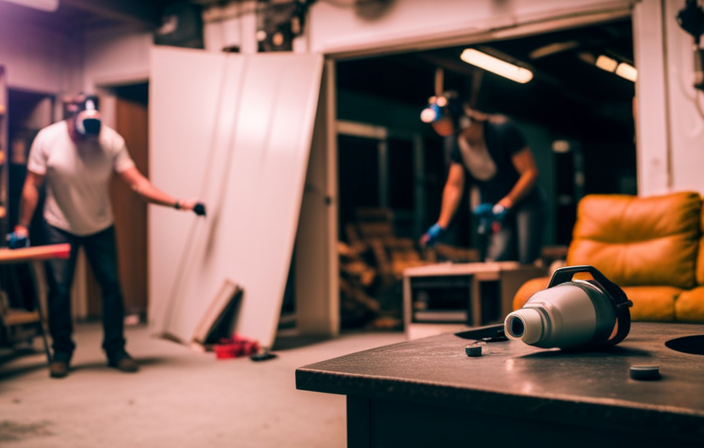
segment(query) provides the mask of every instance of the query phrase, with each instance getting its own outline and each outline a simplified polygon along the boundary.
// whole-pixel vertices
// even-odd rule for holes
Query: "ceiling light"
[[[595,56],[591,53],[585,52],[579,52],[578,54],[578,58],[590,65],[595,65],[596,61],[596,60]]]
[[[617,61],[609,57],[604,55],[600,55],[597,59],[595,65],[603,70],[613,73],[616,69],[618,65]]]
[[[4,1],[20,5],[31,8],[45,11],[49,12],[53,12],[57,10],[59,5],[59,0],[4,0]]]
[[[620,76],[630,81],[635,82],[637,78],[637,69],[634,67],[626,63],[620,63],[616,69],[615,73]]]
[[[468,63],[507,78],[519,83],[525,83],[529,81],[533,78],[532,72],[527,69],[520,67],[476,50],[474,49],[465,49],[461,55],[461,59]]]
[[[544,46],[534,50],[529,53],[529,57],[532,59],[537,59],[567,51],[577,48],[579,46],[579,42],[575,41],[570,41],[566,42],[558,42],[550,44]]]

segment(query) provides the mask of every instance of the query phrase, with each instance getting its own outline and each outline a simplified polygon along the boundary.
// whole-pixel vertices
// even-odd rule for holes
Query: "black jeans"
[[[544,239],[545,227],[547,223],[547,202],[544,190],[537,185],[528,196],[509,212],[498,231],[490,235],[486,257],[486,261],[518,261],[523,264],[529,264],[540,258]]]
[[[76,345],[72,340],[71,291],[78,251],[81,245],[101,287],[102,297],[104,335],[103,348],[110,359],[124,354],[124,307],[117,269],[117,256],[114,227],[86,236],[78,236],[52,226],[45,224],[45,244],[69,243],[71,247],[69,259],[53,259],[46,262],[46,271],[48,286],[48,316],[50,333],[53,341],[54,359],[69,362]]]

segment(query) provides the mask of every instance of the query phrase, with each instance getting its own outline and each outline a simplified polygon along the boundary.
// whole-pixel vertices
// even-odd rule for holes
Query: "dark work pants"
[[[103,347],[109,359],[124,354],[125,339],[123,334],[124,316],[124,305],[117,270],[117,256],[114,227],[86,236],[78,236],[46,224],[45,229],[46,244],[70,243],[71,247],[69,259],[53,259],[46,262],[46,270],[48,286],[48,313],[49,327],[53,342],[54,358],[58,360],[69,361],[76,346],[72,339],[71,291],[78,251],[81,245],[101,287],[102,297],[104,337]]]
[[[498,231],[490,235],[486,258],[487,261],[518,261],[523,264],[533,263],[540,257],[543,245],[545,229],[547,222],[547,202],[545,193],[540,187],[536,186],[529,196],[510,211]]]

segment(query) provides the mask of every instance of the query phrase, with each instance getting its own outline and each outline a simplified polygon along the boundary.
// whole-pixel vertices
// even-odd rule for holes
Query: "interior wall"
[[[514,0],[507,1],[485,0],[467,0],[397,1],[386,2],[386,6],[371,4],[348,4],[347,8],[331,2],[318,2],[312,6],[308,23],[307,38],[310,51],[335,54],[393,47],[409,49],[433,46],[433,41],[441,42],[487,31],[506,29],[556,17],[576,17],[595,11],[599,12],[629,8],[636,0],[605,1],[601,0]]]
[[[83,90],[93,93],[98,85],[111,85],[145,81],[149,79],[150,71],[150,52],[153,45],[153,34],[149,32],[140,32],[120,30],[113,30],[91,31],[86,33],[84,79]]]
[[[636,103],[633,108],[636,115],[636,135],[638,151],[638,190],[640,195],[650,195],[664,192],[672,188],[672,179],[670,153],[675,149],[670,146],[667,123],[668,110],[666,89],[668,80],[666,74],[664,46],[663,14],[660,0],[644,0],[634,7],[634,53],[636,68],[640,71],[636,86]]]
[[[7,77],[7,87],[11,88],[46,93],[58,93],[80,88],[82,84],[83,48],[83,38],[77,33],[68,34],[45,28],[28,22],[15,20],[12,16],[0,15],[0,65],[5,66]]]
[[[704,192],[704,178],[701,174],[702,159],[702,148],[704,148],[704,92],[694,89],[693,37],[682,30],[676,20],[677,13],[685,6],[685,0],[662,1],[664,7],[666,44],[665,49],[666,58],[665,65],[667,76],[667,105],[671,154],[672,190],[692,190]]]
[[[294,252],[295,268],[295,304],[297,329],[302,334],[311,334],[335,336],[339,333],[340,323],[340,313],[339,300],[329,300],[339,296],[339,256],[337,250],[337,218],[339,205],[336,178],[336,169],[337,165],[335,136],[333,123],[329,123],[334,115],[328,110],[335,107],[335,61],[326,61],[323,76],[305,182]]]
[[[641,0],[634,9],[634,34],[636,65],[639,71],[635,109],[637,116],[638,160],[638,187],[640,195],[650,195],[679,190],[691,190],[704,192],[704,180],[699,172],[702,157],[699,150],[704,144],[704,94],[694,89],[693,38],[679,27],[676,17],[685,4],[685,0]]]
[[[215,6],[208,9],[203,13],[204,27],[204,46],[207,51],[218,52],[227,47],[239,49],[239,53],[246,54],[257,53],[258,43],[256,39],[256,19],[255,10],[257,1],[253,0],[242,0],[221,7]]]

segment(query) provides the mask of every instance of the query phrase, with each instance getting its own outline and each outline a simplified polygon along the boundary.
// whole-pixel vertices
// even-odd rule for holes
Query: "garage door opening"
[[[421,233],[437,220],[449,164],[449,145],[420,120],[420,112],[434,93],[437,68],[443,68],[443,90],[454,90],[477,110],[505,115],[513,119],[525,134],[539,167],[539,183],[547,191],[549,210],[543,262],[548,264],[570,244],[578,201],[586,194],[637,194],[636,153],[633,105],[635,94],[634,71],[622,72],[634,66],[632,24],[630,18],[513,39],[375,57],[337,60],[337,87],[339,210],[339,238],[346,253],[341,254],[342,323],[375,328],[399,326],[402,302],[399,274],[405,266],[441,261],[476,261],[482,242],[471,212],[472,193],[469,189],[444,239],[443,252],[422,250],[417,243]],[[459,56],[469,47],[528,68],[534,78],[523,85],[464,62]],[[344,313],[348,307],[360,318],[345,319]],[[350,132],[367,127],[377,133]]]

